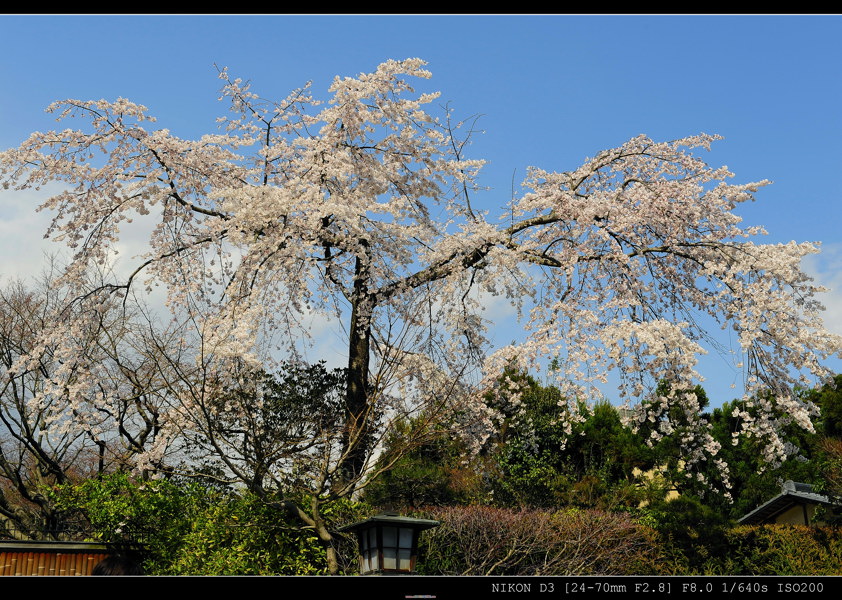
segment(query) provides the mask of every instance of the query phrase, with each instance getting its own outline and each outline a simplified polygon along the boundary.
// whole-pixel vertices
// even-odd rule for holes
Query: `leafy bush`
[[[732,525],[731,521],[720,513],[691,496],[682,496],[673,500],[656,503],[646,509],[646,521],[657,533],[658,560],[645,570],[653,573],[670,575],[693,574],[718,574],[716,570],[708,572],[712,568],[711,561],[728,554],[730,550],[726,536]]]
[[[747,526],[726,526],[722,522],[702,520],[691,523],[699,513],[691,510],[664,523],[656,525],[658,532],[656,551],[650,554],[640,566],[640,574],[682,575],[837,575],[842,572],[842,529],[831,527],[812,527],[783,524]]]
[[[477,468],[478,460],[469,465],[464,462],[469,452],[464,443],[446,427],[434,427],[425,437],[412,430],[418,425],[412,419],[396,425],[395,429],[388,439],[378,467],[392,460],[394,451],[401,454],[390,469],[378,474],[376,478],[368,482],[364,492],[364,501],[371,505],[388,507],[392,510],[412,510],[419,507],[466,504],[483,500],[482,476]],[[424,443],[412,445],[407,449],[407,441],[415,438],[426,438]]]
[[[199,497],[164,480],[135,482],[127,474],[119,473],[100,478],[92,478],[77,484],[67,484],[55,487],[51,493],[57,506],[70,513],[81,514],[89,523],[93,540],[132,547],[139,543],[144,557],[144,570],[148,573],[158,573],[180,539],[190,530],[190,515],[196,510]]]
[[[842,529],[788,525],[764,525],[760,526],[739,526],[729,530],[726,540],[728,548],[727,556],[720,556],[710,562],[720,567],[721,574],[747,575],[839,575],[842,571]]]
[[[267,502],[248,492],[212,489],[196,484],[178,484],[164,480],[137,482],[125,474],[116,474],[99,479],[90,479],[78,485],[57,487],[53,494],[61,507],[83,513],[89,522],[95,539],[107,542],[125,544],[139,539],[144,571],[150,574],[211,575],[279,574],[298,575],[327,573],[326,552],[314,533],[304,529],[288,515],[279,502]],[[327,519],[341,524],[356,518],[360,512],[355,503],[345,500],[333,503],[324,510]]]

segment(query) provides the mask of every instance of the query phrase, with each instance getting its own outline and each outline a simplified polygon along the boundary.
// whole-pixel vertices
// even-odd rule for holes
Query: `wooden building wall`
[[[103,544],[48,542],[0,542],[0,576],[10,575],[29,576],[61,576],[90,575],[95,565],[110,554]]]

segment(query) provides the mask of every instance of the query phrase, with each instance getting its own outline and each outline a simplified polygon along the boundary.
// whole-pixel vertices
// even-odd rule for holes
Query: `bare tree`
[[[133,468],[138,464],[137,457],[147,451],[160,432],[161,398],[155,378],[157,373],[137,350],[129,316],[122,306],[100,307],[98,322],[75,338],[60,340],[64,348],[72,346],[76,352],[73,362],[67,363],[57,351],[58,341],[48,342],[49,333],[57,320],[70,318],[67,297],[48,278],[32,286],[14,280],[0,290],[0,422],[0,515],[9,535],[17,536],[59,535],[62,515],[55,508],[49,494],[52,486],[118,469]],[[96,385],[81,390],[74,387],[79,369],[91,370]]]

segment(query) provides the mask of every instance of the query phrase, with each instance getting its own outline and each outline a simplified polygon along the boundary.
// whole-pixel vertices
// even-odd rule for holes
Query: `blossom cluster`
[[[188,429],[193,408],[185,398],[206,397],[195,388],[237,368],[271,368],[270,339],[291,353],[309,333],[309,317],[318,313],[343,321],[352,380],[364,382],[349,390],[349,422],[362,422],[368,412],[355,398],[362,393],[370,406],[401,390],[417,404],[457,393],[472,402],[460,405],[460,416],[474,415],[469,430],[478,441],[495,422],[494,411],[483,404],[482,394],[507,366],[538,371],[549,357],[558,357],[558,379],[571,410],[614,370],[621,374],[620,396],[630,401],[656,397],[646,408],[661,424],[652,435],[673,433],[670,414],[698,415],[700,408],[691,393],[653,394],[659,381],[676,390],[692,389],[698,379],[697,358],[716,344],[702,324],[711,320],[735,334],[746,369],[745,397],[757,403],[745,433],[767,440],[767,460],[780,461],[790,450],[780,444],[781,421],[756,398],[767,393],[786,409],[786,420],[808,428],[815,408],[791,398],[794,383],[829,375],[822,361],[840,352],[842,341],[823,327],[817,287],[800,269],[800,260],[818,249],[814,244],[757,244],[763,228],[743,226],[734,209],[770,182],[731,184],[728,169],[710,167],[697,154],[719,138],[705,134],[662,143],[640,136],[588,159],[571,172],[530,168],[523,190],[497,219],[477,209],[477,175],[485,161],[467,158],[458,123],[427,111],[438,94],[414,92],[409,80],[430,78],[422,60],[387,61],[371,73],[333,80],[326,103],[314,98],[309,83],[278,102],[264,100],[224,69],[219,72],[231,114],[220,119],[222,132],[187,141],[155,128],[146,108],[127,101],[64,101],[49,107],[62,120],[83,121],[81,128],[34,133],[18,147],[0,154],[0,176],[7,188],[37,188],[56,181],[64,187],[40,207],[55,214],[48,235],[65,243],[74,253],[61,279],[78,311],[64,312],[38,348],[51,348],[62,364],[41,396],[60,394],[77,408],[73,419],[94,428],[97,408],[83,409],[93,396],[113,393],[96,387],[97,368],[82,359],[78,332],[101,326],[101,313],[91,308],[137,289],[139,283],[164,286],[176,322],[193,324],[190,352],[176,343],[159,349],[175,356],[158,364],[164,383],[177,426]],[[139,217],[156,219],[147,250],[129,277],[90,287],[89,272],[111,265],[123,229]],[[508,297],[526,319],[527,340],[485,356],[488,348],[482,298],[491,295]],[[701,419],[688,417],[682,432],[687,465],[713,457],[718,452]],[[162,442],[143,447],[144,460],[165,453]],[[484,368],[482,381],[470,380],[478,366]]]

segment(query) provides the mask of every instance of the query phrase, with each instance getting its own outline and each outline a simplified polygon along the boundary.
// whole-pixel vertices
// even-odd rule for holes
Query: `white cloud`
[[[0,191],[0,261],[0,276],[3,280],[18,279],[27,279],[40,276],[47,263],[46,257],[50,255],[60,255],[65,250],[65,246],[43,238],[51,222],[52,214],[48,212],[37,212],[36,209],[52,192],[48,189],[18,191],[6,190]]]
[[[824,322],[827,329],[842,336],[842,243],[822,244],[821,254],[808,256],[804,261],[804,269],[809,274],[820,284],[830,290],[818,296],[826,308]]]
[[[822,245],[822,250],[820,254],[807,257],[803,262],[804,270],[814,278],[816,282],[827,288],[827,292],[820,294],[819,299],[825,306],[824,322],[826,329],[838,335],[842,335],[842,243],[828,243]],[[842,373],[842,360],[838,356],[827,361],[827,366],[837,373]]]

